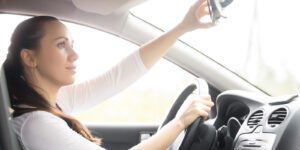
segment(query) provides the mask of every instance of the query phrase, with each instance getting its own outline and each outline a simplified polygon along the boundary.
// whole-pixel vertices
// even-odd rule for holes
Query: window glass
[[[109,100],[98,106],[88,112],[78,115],[82,118],[84,118],[88,121],[97,122],[97,121],[104,122],[122,122],[155,123],[161,123],[173,102],[184,88],[195,79],[195,77],[173,64],[166,60],[162,60],[157,64],[144,76],[134,84],[124,91],[117,95],[113,97]]]
[[[227,17],[226,19],[221,19],[217,25],[213,28],[195,31],[185,35],[180,39],[218,62],[224,66],[242,77],[259,88],[272,95],[278,95],[294,93],[298,93],[300,86],[300,71],[297,64],[300,64],[299,53],[300,45],[298,41],[300,34],[300,23],[299,19],[300,9],[299,10],[300,0],[287,0],[281,3],[275,3],[271,0],[235,0],[228,7],[224,9],[223,15]],[[189,8],[196,0],[151,0],[144,3],[130,10],[135,16],[139,17],[163,30],[168,30],[181,20]]]
[[[83,113],[77,115],[76,117],[85,122],[108,123],[116,122],[139,123],[156,123],[161,122],[172,103],[186,86],[193,81],[195,77],[189,73],[183,70],[174,64],[166,60],[162,59],[142,78],[125,90],[118,94],[103,102],[99,105]],[[138,46],[113,35],[87,27],[70,23],[64,22],[70,31],[74,40],[74,48],[80,57],[77,61],[77,67],[76,82],[80,82],[87,79],[95,76],[104,72],[114,65],[130,53],[138,49]],[[2,41],[0,55],[1,61],[4,61],[6,55],[10,37],[17,24],[28,17],[24,16],[0,14],[0,20],[5,20],[5,23],[0,24],[0,40]]]

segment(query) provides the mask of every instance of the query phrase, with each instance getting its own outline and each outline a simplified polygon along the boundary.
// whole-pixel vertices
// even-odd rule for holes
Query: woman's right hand
[[[199,117],[204,117],[202,118],[207,119],[212,106],[215,104],[211,101],[211,99],[209,95],[201,95],[191,94],[185,101],[177,113],[175,119],[181,124],[183,128],[186,128]]]

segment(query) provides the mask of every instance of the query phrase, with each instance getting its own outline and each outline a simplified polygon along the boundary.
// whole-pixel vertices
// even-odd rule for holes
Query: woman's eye
[[[57,47],[61,49],[64,48],[65,48],[65,42],[61,42],[57,44]]]

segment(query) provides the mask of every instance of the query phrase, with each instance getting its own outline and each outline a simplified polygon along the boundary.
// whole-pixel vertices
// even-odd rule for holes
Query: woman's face
[[[36,66],[39,77],[44,81],[53,84],[57,86],[62,86],[70,84],[74,82],[75,68],[76,70],[75,62],[78,58],[78,56],[75,52],[73,48],[73,41],[70,34],[65,25],[58,21],[51,21],[44,24],[44,29],[45,33],[43,37],[40,42],[40,44],[35,56],[36,60],[37,68]]]

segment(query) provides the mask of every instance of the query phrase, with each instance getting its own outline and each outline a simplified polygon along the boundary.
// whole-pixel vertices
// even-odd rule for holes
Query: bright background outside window
[[[300,70],[298,66],[300,63],[300,46],[299,42],[300,36],[300,8],[300,0],[287,0],[280,2],[276,2],[272,0],[234,0],[233,3],[224,9],[224,14],[228,19],[221,19],[219,23],[216,27],[209,29],[195,31],[184,36],[181,39],[198,50],[215,60],[263,90],[273,95],[278,95],[294,93],[299,91],[300,85]],[[149,0],[130,11],[135,15],[141,18],[163,30],[167,30],[180,21],[185,13],[196,0]]]
[[[173,64],[163,59],[159,63],[152,68],[147,74],[127,89],[104,102],[89,111],[76,115],[79,119],[85,122],[112,123],[112,122],[143,123],[160,123],[165,116],[171,104],[185,87],[193,81],[195,77]],[[74,46],[76,51],[79,55],[79,59],[77,62],[77,82],[93,77],[107,70],[123,58],[132,52],[138,49],[138,46],[110,34],[86,27],[70,23],[66,23],[75,41]],[[5,23],[0,24],[0,39],[1,43],[0,48],[0,59],[3,63],[7,52],[7,48],[10,42],[9,40],[12,33],[17,24],[28,17],[13,15],[4,15],[0,15],[0,20],[5,20]]]

